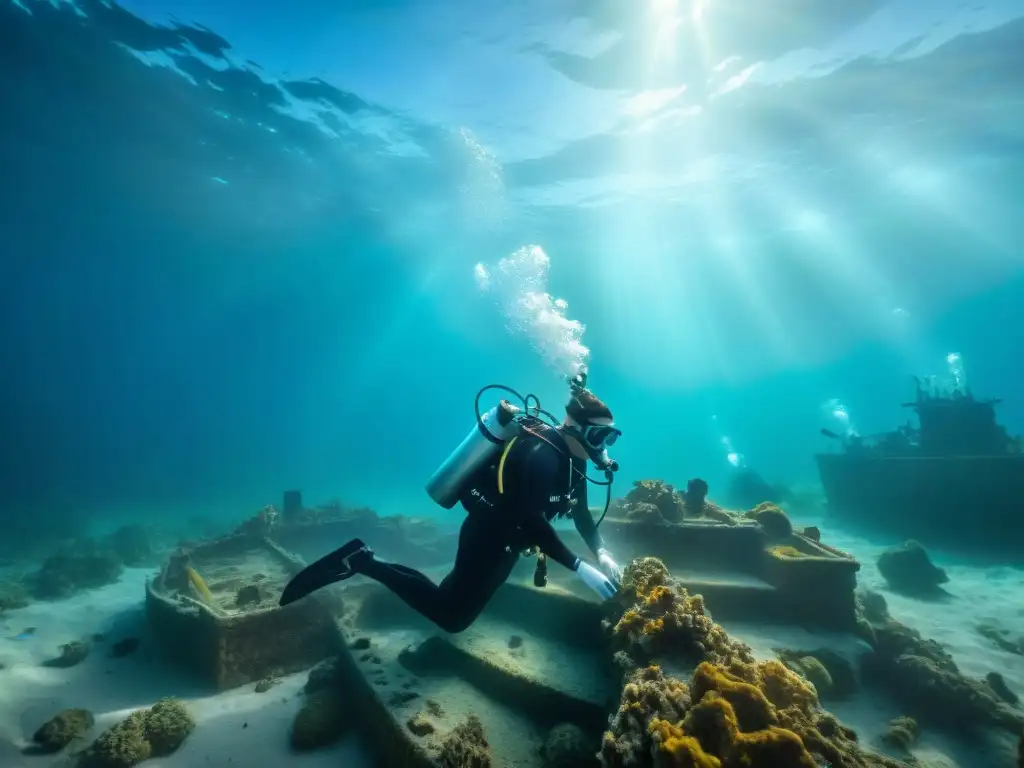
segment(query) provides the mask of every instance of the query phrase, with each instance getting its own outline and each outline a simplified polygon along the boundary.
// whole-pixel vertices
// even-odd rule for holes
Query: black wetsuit
[[[577,529],[593,553],[604,545],[587,505],[586,461],[571,456],[560,433],[549,427],[538,429],[545,439],[527,433],[519,437],[506,456],[503,473],[504,494],[498,494],[497,461],[479,471],[460,500],[468,514],[462,525],[454,568],[438,585],[415,569],[374,559],[359,571],[383,584],[414,609],[449,633],[462,632],[474,622],[499,587],[507,580],[522,551],[535,546],[554,561],[574,570],[579,558],[563,543],[550,522],[558,516],[571,513]]]

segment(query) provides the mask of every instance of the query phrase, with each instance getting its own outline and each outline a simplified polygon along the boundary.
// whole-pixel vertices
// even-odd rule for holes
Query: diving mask
[[[580,427],[580,433],[586,442],[592,447],[596,449],[601,449],[613,446],[621,435],[622,431],[613,424],[609,425],[585,425]]]

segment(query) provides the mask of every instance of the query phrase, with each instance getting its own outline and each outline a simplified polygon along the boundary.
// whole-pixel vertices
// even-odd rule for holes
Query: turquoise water
[[[660,478],[680,488],[700,476],[720,502],[739,473],[747,470],[809,502],[790,511],[868,563],[889,543],[858,538],[822,517],[815,454],[833,448],[822,427],[846,438],[889,431],[904,421],[915,375],[1002,399],[997,415],[1012,436],[1024,432],[1024,329],[1019,318],[1024,288],[1024,102],[1024,6],[1011,0],[848,0],[752,4],[736,0],[466,2],[453,0],[185,4],[166,0],[0,0],[0,351],[0,573],[17,577],[61,540],[141,522],[165,544],[226,529],[297,487],[309,506],[329,501],[458,524],[463,513],[438,509],[423,490],[429,476],[474,425],[473,398],[486,383],[508,384],[561,416],[568,376],[583,369],[621,428],[615,496],[640,479]],[[58,645],[98,631],[140,632],[143,572],[134,569],[104,590],[4,614],[2,660],[24,692],[0,701],[0,754],[30,736],[26,723],[48,715],[22,709],[65,679],[38,666]],[[1019,636],[1019,569],[987,570],[936,547],[953,576],[953,609],[895,598],[897,617],[947,639],[962,666],[976,677],[1020,660],[977,639],[973,626],[1000,618]],[[108,721],[181,683],[173,675],[139,691],[106,690],[96,657],[74,691],[105,691],[94,707]],[[208,700],[203,711],[249,723],[248,691]],[[290,711],[267,726],[266,742],[282,749]],[[869,563],[861,581],[882,590],[882,580]]]
[[[773,483],[816,483],[812,454],[821,448],[822,405],[837,398],[864,434],[893,427],[914,375],[944,374],[946,354],[962,353],[978,394],[1007,397],[1001,416],[1013,432],[1024,422],[1024,404],[1012,395],[1020,376],[1021,223],[1020,12],[1015,3],[806,3],[750,14],[734,3],[559,4],[359,3],[340,11],[312,1],[284,8],[226,2],[199,10],[143,1],[119,5],[29,1],[4,4],[4,342],[5,506],[26,527],[26,509],[59,522],[121,508],[158,518],[193,510],[253,508],[294,485],[313,499],[337,497],[390,510],[432,514],[422,483],[472,424],[472,397],[480,385],[501,381],[560,407],[565,369],[584,361],[626,434],[617,448],[622,488],[638,477],[707,478],[713,490],[727,481],[734,451]],[[487,293],[473,275],[530,245],[544,250],[548,264]],[[509,334],[507,309],[526,289],[543,296]],[[576,332],[587,353],[559,349],[558,324]]]

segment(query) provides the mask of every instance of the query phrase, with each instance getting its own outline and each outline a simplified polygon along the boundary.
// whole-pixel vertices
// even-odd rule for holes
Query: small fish
[[[21,641],[29,639],[34,637],[36,631],[36,627],[28,627],[18,634],[12,637],[7,638],[14,641]]]

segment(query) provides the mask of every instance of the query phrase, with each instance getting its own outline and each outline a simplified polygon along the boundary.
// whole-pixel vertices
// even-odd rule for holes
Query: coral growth
[[[84,768],[128,768],[150,758],[170,755],[177,750],[194,729],[196,724],[191,715],[182,703],[174,699],[162,699],[148,709],[134,712],[125,720],[110,728],[98,737],[88,750],[82,755],[81,764]]]
[[[627,494],[624,501],[624,505],[628,517],[632,506],[640,504],[649,504],[655,507],[664,519],[670,522],[678,522],[683,519],[685,512],[685,504],[682,497],[673,486],[658,480],[640,480],[634,482],[634,486]]]
[[[895,768],[899,763],[860,748],[853,733],[820,707],[815,687],[777,660],[755,662],[748,646],[731,639],[706,610],[700,596],[691,597],[671,577],[664,565],[654,557],[632,561],[624,572],[623,602],[637,601],[623,611],[617,622],[606,623],[618,648],[615,661],[628,669],[632,657],[679,656],[698,663],[689,686],[652,665],[633,670],[625,682],[619,707],[603,739],[600,757],[606,768],[633,766],[695,766],[701,768],[813,768],[822,762],[846,768]],[[823,662],[806,654],[799,657],[807,665],[831,678]]]
[[[626,568],[623,575],[623,588],[620,593],[626,601],[636,600],[614,624],[608,622],[614,644],[639,659],[671,651],[695,661],[708,659],[725,663],[734,658],[749,662],[753,658],[745,645],[730,640],[721,627],[713,622],[700,595],[693,596],[671,579],[668,570],[660,560],[648,557],[633,561]]]
[[[769,551],[773,556],[783,558],[800,558],[808,556],[795,547],[786,545],[779,545],[770,548]]]
[[[624,687],[620,707],[603,739],[600,757],[605,768],[625,768],[629,766],[692,766],[696,768],[817,768],[817,757],[829,764],[860,768],[876,767],[895,768],[899,763],[861,749],[856,743],[854,734],[818,708],[814,690],[779,662],[770,661],[753,664],[733,664],[731,669],[704,661],[695,670],[690,686],[664,674],[656,665],[635,671]]]
[[[94,717],[90,711],[83,709],[68,709],[59,713],[41,726],[33,735],[34,751],[40,754],[49,754],[58,752],[63,749],[74,740],[84,735],[94,724]]]
[[[121,560],[115,552],[90,539],[81,539],[63,546],[44,561],[40,569],[30,577],[29,585],[33,594],[39,599],[57,599],[67,597],[83,590],[102,587],[117,581],[123,570]]]
[[[706,500],[703,510],[703,516],[709,519],[729,525],[735,525],[739,523],[740,517],[729,512],[723,508],[712,502]]]
[[[765,532],[770,541],[783,541],[789,539],[793,533],[793,527],[787,515],[780,507],[770,502],[763,502],[744,514],[746,518],[755,520]]]
[[[470,714],[466,720],[453,728],[442,741],[437,761],[440,768],[489,768],[493,764],[490,749],[482,723],[477,716]]]
[[[927,596],[936,593],[942,584],[948,582],[948,577],[944,570],[934,565],[923,547],[915,541],[907,541],[901,546],[889,549],[880,555],[877,562],[878,569],[891,588],[909,595]]]

